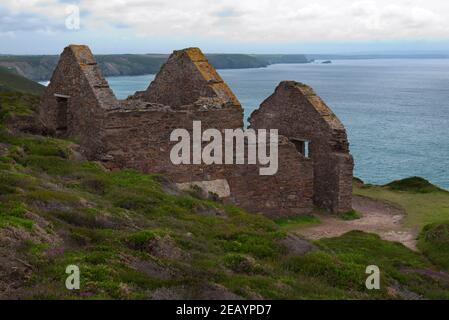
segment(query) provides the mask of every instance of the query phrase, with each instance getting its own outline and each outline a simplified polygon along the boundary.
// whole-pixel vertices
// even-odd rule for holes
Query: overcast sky
[[[97,53],[129,53],[170,52],[174,49],[191,46],[200,46],[205,52],[304,53],[326,53],[416,51],[425,52],[432,51],[449,52],[449,1],[445,0],[225,0],[111,0],[102,1],[82,0],[77,1],[63,0],[0,0],[0,53],[30,54],[49,53],[58,53],[69,43],[87,44]],[[76,7],[80,12],[80,29],[76,28]]]

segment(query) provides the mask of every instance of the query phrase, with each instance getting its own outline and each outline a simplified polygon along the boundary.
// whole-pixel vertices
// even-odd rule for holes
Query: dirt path
[[[324,238],[337,237],[352,230],[358,230],[366,232],[378,234],[382,239],[400,242],[411,249],[416,250],[416,242],[417,232],[411,229],[405,228],[402,223],[404,216],[403,211],[386,203],[359,196],[354,196],[353,201],[353,208],[364,215],[361,218],[356,220],[346,221],[328,214],[317,214],[318,218],[321,220],[321,224],[313,226],[305,227],[295,230],[296,233],[313,240]]]

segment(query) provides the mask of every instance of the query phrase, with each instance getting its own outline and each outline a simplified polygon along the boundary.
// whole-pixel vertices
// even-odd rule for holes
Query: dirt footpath
[[[356,220],[346,221],[328,214],[317,214],[316,216],[321,220],[321,224],[307,227],[303,227],[294,231],[294,232],[312,240],[326,238],[337,237],[352,230],[358,230],[366,232],[378,234],[382,239],[399,242],[411,249],[416,251],[416,243],[417,231],[404,227],[402,223],[405,213],[401,210],[387,203],[359,196],[353,196],[353,208],[362,214],[361,218]]]

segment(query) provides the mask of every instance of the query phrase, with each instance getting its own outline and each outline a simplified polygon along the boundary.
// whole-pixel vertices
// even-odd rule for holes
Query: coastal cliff
[[[118,76],[152,74],[156,74],[162,65],[168,58],[168,54],[118,54],[116,55],[96,55],[95,58],[99,65],[104,76]],[[0,55],[0,66],[5,68],[31,80],[40,81],[45,81],[50,79],[59,59],[58,55],[15,56],[15,55]],[[306,63],[310,61],[303,55],[260,55],[238,54],[208,54],[206,56],[212,65],[217,69],[261,68],[276,63]]]

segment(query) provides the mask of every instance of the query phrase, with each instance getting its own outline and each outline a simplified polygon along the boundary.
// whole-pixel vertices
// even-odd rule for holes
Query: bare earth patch
[[[321,221],[321,224],[301,228],[293,231],[311,240],[317,240],[323,238],[330,238],[340,236],[350,231],[355,230],[378,234],[384,240],[399,242],[411,249],[417,251],[416,244],[417,230],[404,227],[402,223],[405,213],[404,211],[387,203],[360,196],[354,196],[353,201],[353,208],[362,214],[361,219],[346,221],[332,215],[326,214],[316,214]]]

